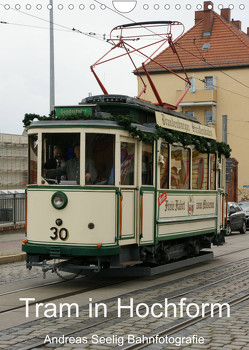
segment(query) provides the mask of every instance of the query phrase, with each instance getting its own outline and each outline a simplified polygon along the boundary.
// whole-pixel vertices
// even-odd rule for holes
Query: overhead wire
[[[110,43],[109,40],[101,39],[100,38],[101,34],[97,34],[92,32],[88,33],[82,31],[76,28],[70,28],[64,25],[63,25],[53,22],[53,24],[59,27],[64,28],[65,31],[73,31],[78,33],[92,38]],[[204,62],[208,65],[211,66],[216,69],[219,68],[206,60],[200,52],[198,48],[198,51],[202,58],[199,57],[192,52],[183,47],[180,43],[176,41],[174,44],[176,45],[193,56]],[[98,0],[93,0],[97,3],[104,6],[108,9],[116,14],[125,18],[131,22],[136,23],[134,20],[127,16],[113,9],[102,2]],[[13,10],[31,17],[44,21],[48,23],[52,23],[50,21],[45,19],[17,9],[10,7],[9,9]],[[248,88],[249,88],[249,86],[225,72],[221,70],[219,71],[224,74],[238,83]],[[249,98],[248,96],[245,96],[227,89],[218,86],[222,89],[230,92],[240,96],[242,97]],[[155,34],[157,34],[155,32],[148,28],[144,28],[147,30]],[[29,25],[15,24],[13,22],[13,25],[18,25],[27,26]],[[6,22],[2,22],[1,20],[0,24],[9,24]],[[5,5],[0,3],[0,6],[4,7]],[[105,36],[107,35],[103,34],[103,38],[107,37]],[[33,27],[40,28],[35,26],[30,26],[31,27]],[[43,29],[47,29],[42,27],[41,27]],[[196,44],[194,43],[196,47],[197,48]],[[95,36],[98,35],[99,37]],[[143,27],[142,24],[141,27]]]
[[[28,27],[32,28],[43,29],[48,30],[51,28],[37,26],[24,24],[19,23],[7,22],[0,21],[0,24],[4,24],[16,26]],[[67,29],[53,29],[57,31],[71,32],[71,30]]]
[[[13,10],[31,17],[38,19],[47,23],[52,24],[70,31],[73,31],[92,38],[103,41],[103,40],[98,37],[94,36],[97,34],[92,32],[89,33],[83,32],[78,29],[74,28],[70,28],[64,25],[53,22],[50,21],[35,15],[33,15],[24,11],[10,7],[8,8],[12,10]],[[4,7],[5,5],[0,3],[0,6]]]
[[[222,70],[219,69],[219,71],[230,78],[239,83],[247,88],[249,88],[249,85],[246,84],[235,78]],[[176,45],[193,56],[199,59],[201,58],[199,57],[192,52],[183,47],[180,43],[176,42],[175,41],[175,45]],[[211,63],[210,63],[206,60],[201,60],[205,63],[215,69],[219,68],[219,67],[214,65]]]
[[[232,119],[228,118],[229,121],[242,122],[244,122],[249,123],[249,119],[248,121],[244,120],[240,120]]]
[[[230,92],[241,97],[243,97],[247,99],[249,99],[249,96],[246,96],[241,94],[228,89],[227,89],[215,84],[213,84],[213,87],[221,89],[225,91]],[[203,79],[198,78],[194,77],[194,79],[196,79],[202,82],[203,83],[205,83],[205,80]]]
[[[136,23],[135,21],[128,17],[104,4],[98,0],[93,0],[97,3],[105,6],[110,10],[123,17],[134,23]],[[248,88],[249,88],[249,86],[237,79],[233,77],[227,73],[222,70],[219,71],[235,81],[244,86]],[[208,65],[212,66],[213,68],[217,69],[218,67],[208,62],[203,56],[200,52],[196,45],[195,45],[202,58],[202,62],[203,61]],[[179,44],[177,41],[173,43],[181,48],[199,59],[200,59],[199,57],[193,54],[193,53],[179,45]],[[246,98],[248,98],[249,97],[236,93],[234,94],[236,94]],[[223,88],[223,89],[231,92],[233,91]],[[146,29],[150,30],[147,28],[146,28]]]
[[[230,133],[226,133],[229,135],[234,137],[238,137],[240,139],[244,140],[249,141],[249,138],[244,137],[237,135],[232,134]]]

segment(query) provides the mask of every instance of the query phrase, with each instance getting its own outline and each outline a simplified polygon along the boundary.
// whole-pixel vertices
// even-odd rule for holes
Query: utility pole
[[[54,67],[54,40],[53,21],[53,0],[50,0],[50,105],[49,114],[54,109],[55,101],[55,86]]]

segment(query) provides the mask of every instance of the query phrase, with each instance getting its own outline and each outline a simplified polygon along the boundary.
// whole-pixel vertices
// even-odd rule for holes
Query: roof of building
[[[195,16],[195,25],[177,40],[175,43],[176,48],[184,67],[188,70],[224,68],[227,67],[238,67],[249,66],[249,33],[245,33],[240,29],[241,25],[240,21],[230,21],[231,9],[222,9],[220,15],[213,11],[213,3],[210,1],[204,1],[204,11],[196,11]],[[157,62],[173,70],[182,70],[181,65],[169,46],[156,57]],[[145,66],[150,72],[157,71],[167,72],[151,61]]]

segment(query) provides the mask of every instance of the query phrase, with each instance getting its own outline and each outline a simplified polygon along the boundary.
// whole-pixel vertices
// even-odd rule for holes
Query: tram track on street
[[[202,289],[206,289],[219,284],[226,281],[243,275],[248,272],[249,272],[249,268],[248,268],[241,271],[219,279],[210,283],[202,284],[195,288],[190,288],[182,292],[169,296],[168,300],[173,300],[187,295],[191,293],[200,291]],[[64,337],[68,337],[79,336],[79,333],[89,333],[97,327],[102,328],[100,327],[112,321],[120,320],[116,314],[112,316],[108,316],[108,321],[104,318],[100,320],[89,323],[86,326],[74,327],[73,331],[70,330],[63,332]],[[161,332],[156,334],[161,337],[167,335],[171,335],[180,331],[192,325],[207,319],[211,316],[210,311],[206,311],[205,316],[198,316],[192,319],[185,320],[179,324],[166,328]],[[30,350],[34,348],[39,348],[46,347],[46,344],[44,344],[44,340],[42,341],[39,339],[43,337],[41,335],[36,343],[28,344],[27,345],[23,344],[22,350]],[[234,306],[245,301],[249,299],[249,292],[244,295],[239,297],[236,297],[229,302],[229,306]],[[149,344],[133,344],[121,349],[127,350],[138,349],[146,347]],[[129,312],[123,312],[121,317],[129,317]],[[219,308],[217,310],[213,310],[214,314],[218,314]],[[157,300],[158,304],[163,300]],[[149,307],[154,303],[148,304]],[[59,348],[60,346],[59,344],[58,347],[54,346],[55,348]],[[154,337],[151,334],[150,337]],[[221,302],[226,302],[225,300]],[[141,310],[143,309],[141,306]]]
[[[78,295],[83,293],[87,293],[98,289],[103,288],[110,286],[116,285],[120,283],[120,281],[115,281],[117,282],[106,282],[100,285],[95,286],[82,289],[71,292],[65,293],[61,295],[57,295],[52,297],[44,298],[34,302],[30,302],[29,304],[30,306],[34,305],[38,302],[43,303],[55,301],[59,299],[65,298]],[[35,289],[40,287],[44,287],[52,285],[66,283],[66,281],[60,281],[56,282],[50,282],[46,284],[39,285],[37,286],[24,288],[14,291],[7,292],[0,294],[0,297],[3,296],[10,294],[17,293],[24,291]],[[3,314],[23,308],[23,305],[19,306],[17,306],[4,310],[0,311],[0,314]],[[125,279],[121,282],[124,282],[128,279]],[[83,278],[78,278],[81,279]]]
[[[167,328],[164,330],[153,335],[145,335],[145,337],[151,338],[155,339],[159,337],[172,336],[183,330],[207,319],[218,314],[220,310],[218,307],[211,312],[211,311],[208,311],[203,317],[202,315],[195,317],[196,318],[186,320],[175,326]],[[247,293],[247,294],[237,298],[235,298],[229,302],[230,307],[234,307],[243,302],[249,300],[249,293]],[[123,350],[136,350],[143,349],[152,344],[154,343],[152,342],[149,344],[133,344],[120,348]]]
[[[23,288],[21,288],[14,290],[9,291],[1,293],[0,292],[0,297],[3,296],[18,293],[24,291],[28,291],[34,289],[41,288],[39,287],[44,287],[52,285],[63,284],[67,282],[65,281],[62,280],[58,281],[53,281],[37,285]],[[84,277],[79,277],[74,280],[84,279],[82,278]]]
[[[17,293],[34,289],[41,288],[53,285],[64,284],[70,282],[70,278],[69,280],[65,280],[53,281],[36,285],[34,286],[27,287],[14,290],[7,291],[2,293],[0,293],[0,297]],[[93,291],[91,290],[97,289],[111,285],[113,285],[118,283],[120,282],[116,282],[114,283],[110,283],[106,285],[101,286],[94,288],[81,289],[78,291],[76,291],[61,295],[59,298],[69,297],[72,296],[86,292]],[[58,299],[58,294],[57,297],[52,297],[45,299],[39,301],[41,302],[47,302],[52,301]],[[0,314],[6,312],[7,312],[18,309],[18,308],[22,308],[22,306],[18,307],[14,307],[10,309],[2,311],[0,311]],[[74,279],[78,281],[82,280],[88,276],[78,276]],[[237,251],[234,252],[234,253],[243,251],[248,250],[249,250],[249,247],[248,249],[244,249]],[[227,255],[232,254],[230,253],[226,253],[228,254],[219,255],[218,257],[226,256]],[[126,281],[132,279],[132,276],[128,279],[124,277],[124,281]],[[249,269],[244,271],[246,272],[249,271]]]
[[[226,253],[216,256],[214,256],[214,259],[217,258],[229,255],[232,255],[233,254],[242,252],[247,251],[249,250],[249,248],[243,248],[245,249],[236,250],[232,252]]]

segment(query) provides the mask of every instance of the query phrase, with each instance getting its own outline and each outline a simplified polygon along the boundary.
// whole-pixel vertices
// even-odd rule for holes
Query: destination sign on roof
[[[204,125],[196,123],[183,119],[173,116],[159,112],[156,112],[156,121],[158,125],[164,128],[178,131],[194,135],[216,140],[216,134],[214,128]]]
[[[83,113],[88,116],[92,116],[93,114],[93,107],[95,106],[91,106],[87,105],[89,106],[61,106],[55,107],[56,116],[72,116],[70,115],[76,116]]]

